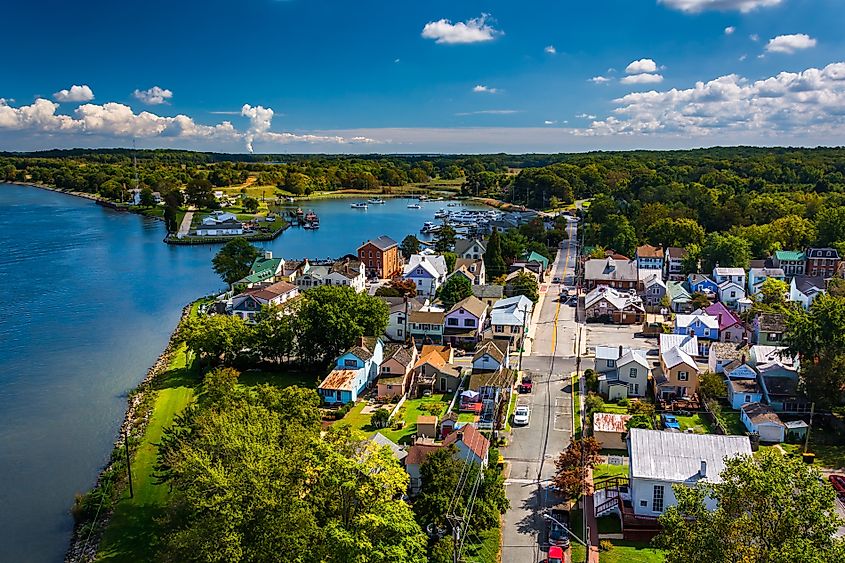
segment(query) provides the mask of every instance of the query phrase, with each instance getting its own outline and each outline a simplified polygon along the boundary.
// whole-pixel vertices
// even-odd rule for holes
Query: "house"
[[[422,483],[420,468],[429,455],[441,449],[442,445],[434,443],[432,439],[431,441],[418,441],[409,448],[407,455],[404,460],[405,469],[410,478],[409,483],[409,495],[413,496],[419,493]]]
[[[445,310],[429,305],[409,313],[408,318],[408,332],[411,338],[420,343],[428,343],[439,344],[443,342],[445,315]]]
[[[493,339],[489,339],[481,342],[477,347],[472,359],[472,369],[473,373],[480,372],[492,372],[497,371],[503,367],[510,368],[510,361],[509,357],[510,349],[510,345],[507,340]]]
[[[697,392],[698,386],[699,367],[693,357],[699,353],[699,345],[697,336],[693,335],[661,334],[659,340],[659,364],[653,373],[655,397],[665,400],[690,396]]]
[[[784,315],[779,313],[758,313],[754,319],[752,337],[755,344],[774,346],[780,345],[786,331],[786,319]]]
[[[784,441],[786,428],[780,418],[772,408],[757,401],[748,403],[742,405],[740,411],[740,418],[743,423],[750,433],[757,433],[761,442],[770,443],[780,443]]]
[[[763,394],[763,401],[773,409],[778,412],[798,412],[805,413],[810,410],[810,406],[804,396],[798,390],[798,377],[787,377],[769,374],[765,370],[761,370],[759,381]]]
[[[534,306],[532,301],[523,295],[498,300],[494,305],[490,314],[491,319],[490,330],[493,338],[506,338],[517,348],[522,347],[523,336],[529,332]]]
[[[756,379],[735,379],[729,378],[727,381],[727,397],[733,409],[738,410],[744,405],[748,403],[757,403],[763,400],[763,396],[762,391]]]
[[[478,342],[485,327],[487,321],[488,305],[472,295],[454,304],[445,315],[443,341],[456,345],[460,343],[469,343],[474,344]]]
[[[733,364],[725,366],[724,371],[725,376],[729,379],[751,379],[756,380],[758,377],[758,373],[749,363],[745,362],[741,363],[737,362]]]
[[[504,286],[493,284],[484,284],[482,285],[473,286],[472,290],[474,296],[485,302],[488,306],[492,308],[495,302],[503,298],[504,292]]]
[[[708,354],[708,370],[713,373],[723,373],[728,366],[744,364],[750,356],[750,350],[746,343],[723,342],[710,344]]]
[[[430,345],[423,345],[413,369],[414,382],[412,392],[419,396],[426,392],[432,392],[449,393],[457,390],[462,380],[462,374],[460,368],[453,365],[454,357],[452,346]]]
[[[806,311],[815,299],[820,295],[826,292],[826,282],[824,277],[819,276],[815,277],[799,275],[795,275],[790,281],[789,300],[799,303]]]
[[[712,299],[718,294],[719,284],[706,275],[697,273],[687,275],[687,288],[690,293],[700,293],[705,295]]]
[[[379,237],[365,242],[358,248],[357,254],[359,259],[365,266],[366,275],[372,277],[374,276],[380,279],[388,279],[400,275],[402,271],[401,259],[399,249],[397,242],[387,236],[383,235]]]
[[[235,220],[216,222],[212,224],[203,224],[197,227],[196,232],[196,236],[211,236],[234,235],[242,235],[244,231],[242,222]]]
[[[671,281],[683,281],[683,260],[687,253],[685,249],[677,247],[666,247],[664,255],[664,265],[663,269],[664,279]]]
[[[516,291],[513,284],[518,277],[522,275],[528,275],[537,280],[538,284],[540,283],[540,276],[537,272],[532,270],[527,267],[520,267],[513,271],[512,271],[506,276],[504,284],[504,295],[508,297],[514,296]]]
[[[617,360],[632,349],[620,345],[618,346],[596,346],[595,351],[595,371],[600,374],[615,371],[617,368]]]
[[[416,437],[436,438],[437,436],[438,417],[433,415],[422,415],[417,417],[416,428]]]
[[[664,252],[662,248],[649,245],[643,245],[638,247],[637,247],[635,255],[638,269],[643,270],[657,270],[658,273],[663,272]]]
[[[715,483],[722,481],[720,475],[725,467],[725,458],[752,455],[750,442],[747,436],[725,436],[708,434],[679,433],[633,428],[628,433],[627,445],[629,460],[629,482],[631,507],[620,506],[624,516],[626,512],[632,512],[635,517],[656,518],[667,508],[676,504],[673,486],[680,485],[691,487],[700,481]],[[705,501],[709,510],[715,509],[715,500],[709,498]]]
[[[486,242],[478,239],[459,239],[455,241],[454,252],[459,259],[476,260],[483,259],[483,256],[486,251]]]
[[[700,349],[697,336],[693,335],[659,334],[659,354],[669,351],[672,348],[679,348],[691,356],[695,356],[699,353]]]
[[[485,285],[486,281],[486,269],[482,259],[472,259],[458,258],[453,272],[447,276],[447,279],[455,275],[463,275],[475,286]]]
[[[377,378],[379,370],[383,357],[383,344],[380,338],[374,337],[361,337],[356,345],[337,358],[335,366],[331,372],[325,377],[318,387],[318,392],[325,404],[344,404],[356,401],[360,393],[372,382]]]
[[[529,272],[537,278],[539,284],[545,282],[546,271],[542,262],[537,261],[517,260],[508,265],[508,272],[511,274],[523,271]],[[510,275],[506,280],[512,279]]]
[[[491,430],[495,427],[499,413],[506,409],[506,402],[509,398],[518,373],[505,367],[501,367],[495,371],[475,371],[470,375],[466,391],[462,392],[462,411],[464,404],[464,395],[471,395],[470,410],[479,414],[479,419],[474,425],[478,428]]]
[[[406,394],[410,389],[412,370],[417,358],[417,351],[415,346],[404,346],[396,344],[386,344],[383,359],[380,365],[379,372],[377,396],[387,398],[397,398]]]
[[[401,464],[404,464],[404,460],[408,454],[403,448],[377,431],[369,440],[377,447],[380,448],[387,447],[390,451],[391,455]]]
[[[583,268],[585,285],[585,290],[590,291],[599,286],[605,286],[620,290],[637,289],[639,279],[636,260],[618,260],[611,258],[603,259],[588,259],[585,263]]]
[[[476,463],[483,467],[487,467],[489,449],[490,445],[489,440],[477,429],[472,425],[466,425],[452,432],[443,440],[443,446],[447,447],[453,445],[456,447],[455,457],[464,462]]]
[[[599,388],[599,393],[611,401],[629,397],[642,397],[646,395],[650,366],[645,352],[641,350],[629,350],[624,351],[613,363],[617,368],[603,372],[598,376]]]
[[[727,279],[718,285],[718,293],[719,301],[726,305],[728,307],[734,309],[738,309],[738,301],[746,297],[744,286],[730,279]]]
[[[272,251],[265,251],[255,259],[250,267],[250,273],[233,285],[238,286],[243,285],[248,287],[263,282],[268,282],[282,281],[285,264],[285,260],[281,258],[274,258]]]
[[[661,306],[663,298],[667,292],[667,288],[666,284],[663,280],[659,271],[651,270],[640,270],[639,272],[642,277],[641,282],[643,290],[643,298],[646,306],[652,308],[656,308]]]
[[[784,281],[786,276],[783,270],[779,268],[761,267],[763,268],[750,268],[748,278],[748,295],[754,295],[758,293],[764,281],[769,278],[773,278],[779,280]]]
[[[826,278],[833,277],[837,271],[840,261],[840,257],[837,250],[832,248],[808,248],[806,252],[806,257],[805,274],[814,277],[818,276]]]
[[[610,449],[619,450],[626,449],[627,423],[633,415],[596,412],[593,415],[593,436],[599,443],[603,449]]]
[[[216,210],[211,212],[208,216],[204,217],[200,223],[204,226],[211,226],[226,222],[237,221],[237,216],[233,213]]]
[[[315,287],[326,285],[347,286],[360,293],[365,290],[366,277],[364,264],[355,257],[346,257],[330,264],[321,264],[313,265],[309,264],[307,269],[295,278],[296,285],[303,291]]]
[[[541,267],[543,272],[548,271],[550,263],[547,257],[535,251],[527,251],[522,254],[521,260],[527,263],[534,262],[538,263]]]
[[[716,302],[705,308],[704,312],[709,315],[717,317],[719,325],[719,340],[722,342],[738,342],[747,341],[750,336],[750,333],[745,324],[736,314],[731,311],[721,302]]]
[[[376,297],[386,303],[389,309],[388,323],[385,333],[389,340],[396,342],[405,342],[409,337],[409,329],[408,325],[410,313],[421,309],[429,304],[427,299],[376,296]]]
[[[669,281],[666,285],[666,295],[668,296],[671,310],[676,313],[689,313],[693,308],[691,295],[683,285],[681,282],[673,281]]]
[[[803,275],[805,274],[806,260],[806,255],[803,251],[785,250],[776,250],[772,259],[772,263],[773,267],[782,269],[787,278]]]
[[[287,282],[282,281],[270,284],[264,284],[256,285],[239,294],[232,297],[226,305],[226,314],[237,316],[251,322],[263,306],[277,306],[289,301],[299,295],[299,289]]]
[[[617,324],[641,324],[645,317],[645,310],[640,297],[633,293],[623,292],[607,286],[598,286],[585,296],[585,314],[587,319],[600,322],[609,322]]]
[[[448,269],[445,259],[442,255],[428,254],[414,254],[410,256],[408,263],[404,267],[402,275],[403,279],[411,281],[415,283],[417,288],[417,294],[423,296],[434,297],[438,288],[445,282]]]
[[[727,281],[730,281],[744,287],[746,282],[746,273],[743,268],[733,267],[720,267],[717,263],[712,272],[712,279],[719,285]]]
[[[717,317],[701,312],[697,314],[676,314],[674,332],[676,334],[682,334],[697,335],[700,344],[702,340],[719,341],[719,321]],[[706,355],[704,352],[698,355]]]

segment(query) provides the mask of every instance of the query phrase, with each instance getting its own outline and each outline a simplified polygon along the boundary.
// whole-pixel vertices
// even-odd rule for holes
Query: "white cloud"
[[[791,34],[789,35],[782,35],[772,38],[768,43],[765,48],[767,52],[771,52],[792,54],[799,50],[808,49],[816,46],[817,40],[806,34]]]
[[[759,40],[759,35],[755,33],[756,34],[753,34],[749,35],[749,39],[754,42],[758,42]]]
[[[780,4],[783,0],[658,0],[658,3],[664,4],[668,7],[686,12],[694,13],[706,11],[738,11],[744,13],[752,11],[759,8],[776,6]]]
[[[553,55],[557,53],[556,49],[554,45],[549,45],[544,48],[544,52],[548,54],[552,54]]]
[[[642,73],[640,74],[629,75],[624,77],[619,82],[623,84],[653,84],[663,82],[663,77],[661,74],[653,73]]]
[[[575,115],[576,118],[592,120],[596,119],[597,116],[589,114],[583,113]]]
[[[544,123],[544,125],[553,125],[557,123],[557,121],[553,120],[545,120]]]
[[[500,91],[498,88],[489,87],[485,85],[476,85],[472,90],[473,92],[478,93],[489,93],[494,94]]]
[[[479,17],[463,22],[459,21],[453,24],[450,20],[444,19],[428,22],[424,27],[421,34],[422,38],[433,39],[439,44],[466,44],[490,41],[503,33],[487,24],[488,14],[483,14]]]
[[[642,135],[660,134],[686,138],[693,136],[714,138],[716,143],[725,136],[737,138],[745,134],[752,134],[768,139],[783,135],[797,135],[804,138],[836,135],[845,124],[845,62],[831,63],[822,69],[810,68],[798,73],[784,72],[763,80],[751,81],[735,74],[723,76],[707,82],[697,82],[693,88],[631,93],[616,100],[614,115],[593,123],[588,129],[580,130],[579,134]]]
[[[747,58],[747,54],[743,54],[737,59],[741,62],[746,60]]]
[[[168,140],[178,139],[195,141],[202,140],[220,142],[245,141],[251,150],[254,139],[275,143],[322,143],[326,144],[371,143],[372,139],[361,137],[346,138],[341,136],[285,133],[280,133],[269,131],[274,110],[260,106],[254,107],[245,104],[239,114],[249,118],[251,126],[244,132],[236,130],[231,122],[227,121],[214,125],[199,124],[187,115],[161,116],[146,111],[135,114],[130,106],[113,102],[102,104],[82,104],[74,111],[74,115],[56,114],[60,104],[46,99],[38,99],[31,104],[13,108],[5,101],[0,102],[0,130],[27,132],[23,137],[28,138],[35,134],[49,134],[51,146],[56,146],[58,133],[73,135],[72,139],[88,136],[111,139],[142,138]]]
[[[724,34],[727,35],[733,35],[736,29],[734,26],[729,26],[724,29]]]
[[[653,73],[657,71],[657,66],[654,60],[646,58],[632,61],[626,68],[625,71],[628,74]]]
[[[64,89],[52,94],[55,101],[62,102],[86,102],[95,98],[92,89],[86,85],[73,85],[68,89]]]
[[[603,76],[595,76],[591,78],[590,77],[589,81],[597,84],[603,84],[612,81],[612,78]]]
[[[136,89],[133,93],[133,97],[148,105],[157,105],[164,104],[172,98],[173,94],[171,90],[162,88],[158,86],[154,86],[146,90],[142,90]]]
[[[519,113],[521,112],[521,110],[507,109],[494,109],[490,110],[481,110],[465,112],[460,112],[454,114],[457,116],[485,115],[509,115]]]

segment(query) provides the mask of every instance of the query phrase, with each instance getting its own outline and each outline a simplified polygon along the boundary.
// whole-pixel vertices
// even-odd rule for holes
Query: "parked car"
[[[565,548],[569,546],[570,542],[568,531],[564,527],[568,527],[569,523],[568,512],[554,508],[550,513],[551,518],[548,519],[549,525],[549,544]]]
[[[563,551],[561,547],[557,546],[549,546],[548,554],[547,563],[563,563]]]
[[[523,376],[520,384],[518,388],[519,393],[531,393],[533,388],[533,383],[530,375]]]
[[[523,426],[528,425],[529,420],[530,410],[527,405],[518,405],[514,411],[513,420],[513,425],[518,426]]]
[[[553,285],[554,284],[558,284],[562,282],[562,280],[560,276],[554,276],[552,280]]]
[[[674,415],[670,414],[662,414],[661,417],[664,430],[676,430],[680,431],[680,425],[677,419]]]

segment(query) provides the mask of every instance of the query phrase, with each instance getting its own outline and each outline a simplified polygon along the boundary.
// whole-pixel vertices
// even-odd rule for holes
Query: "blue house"
[[[719,288],[718,284],[709,277],[703,274],[689,274],[687,278],[687,286],[691,294],[692,293],[700,293],[716,295],[718,292]]]
[[[325,404],[344,404],[357,401],[359,395],[377,378],[383,358],[383,344],[380,338],[362,337],[357,344],[337,358],[335,366],[318,387],[318,392]]]
[[[677,314],[675,320],[675,324],[674,333],[682,335],[694,335],[700,339],[713,340],[719,340],[719,322],[717,317],[705,314]]]

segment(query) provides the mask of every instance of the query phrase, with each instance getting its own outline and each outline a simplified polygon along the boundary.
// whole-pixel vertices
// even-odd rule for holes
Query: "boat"
[[[408,203],[407,208],[412,209],[421,209],[421,207],[419,204],[413,203],[415,204],[409,204]]]
[[[385,204],[385,200],[384,200],[380,198],[372,198],[367,201],[368,204],[377,205],[381,205]]]
[[[368,208],[368,204],[363,202],[358,202],[351,204],[351,207],[357,209],[366,209]]]
[[[449,212],[442,208],[435,212],[434,217],[435,219],[439,219],[448,217],[449,216]]]
[[[436,225],[432,222],[425,222],[420,230],[421,233],[429,233],[435,226]]]
[[[303,210],[300,208],[298,208],[296,212],[296,215],[301,218],[303,215]]]
[[[315,219],[314,221],[310,223],[310,229],[315,230],[319,229],[320,226],[319,219]]]
[[[449,207],[454,207],[458,205],[458,203],[456,202],[450,202],[446,205]]]

